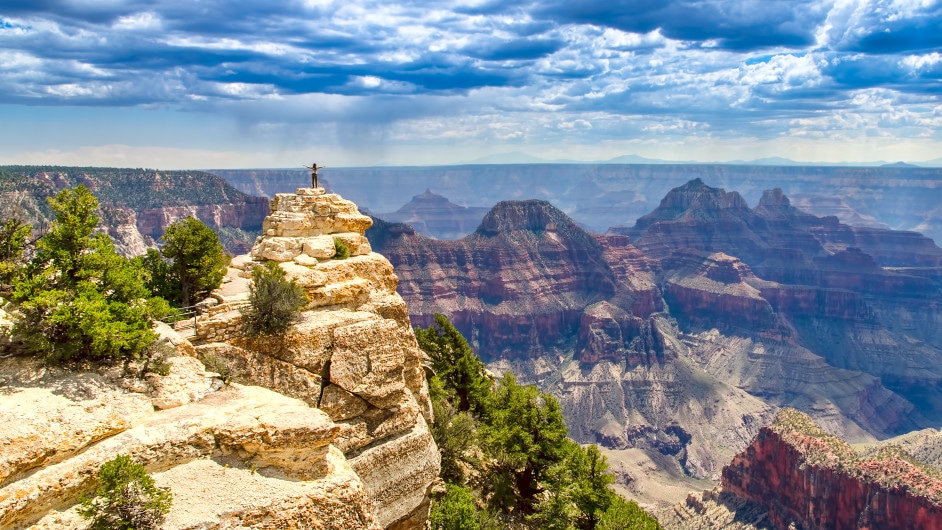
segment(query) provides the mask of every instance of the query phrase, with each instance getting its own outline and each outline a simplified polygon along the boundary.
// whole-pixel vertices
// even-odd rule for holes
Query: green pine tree
[[[440,314],[434,314],[434,324],[425,329],[417,327],[415,332],[420,348],[430,356],[433,371],[442,382],[446,391],[455,395],[457,409],[461,412],[472,410],[480,413],[490,392],[491,380],[488,378],[485,365],[481,362],[465,339],[446,317]]]
[[[151,273],[148,285],[154,293],[182,307],[188,306],[203,299],[213,290],[220,286],[226,270],[226,259],[223,248],[216,233],[195,217],[188,217],[173,223],[167,227],[163,236],[160,251],[150,250],[143,259],[143,265]]]
[[[13,332],[23,340],[28,350],[50,362],[88,359],[110,361],[137,357],[157,337],[151,328],[153,318],[167,313],[169,308],[163,299],[148,299],[149,293],[142,280],[142,271],[128,260],[116,253],[110,237],[103,233],[95,233],[97,200],[84,185],[71,190],[64,190],[48,200],[55,216],[49,230],[36,244],[36,255],[17,280],[12,298],[18,303],[22,318],[15,324]]]
[[[566,454],[567,430],[559,403],[554,397],[540,392],[534,385],[524,386],[518,384],[513,374],[507,372],[487,401],[487,413],[481,428],[484,448],[495,461],[494,469],[488,474],[495,503],[504,510],[515,509],[525,514],[533,513],[537,500],[537,495],[543,491],[543,482],[547,479],[550,467],[562,461]]]
[[[252,271],[252,282],[250,286],[249,305],[242,311],[247,333],[254,336],[283,333],[300,318],[302,311],[310,302],[302,287],[292,280],[288,280],[285,271],[276,262],[268,261],[263,265],[254,267]]]

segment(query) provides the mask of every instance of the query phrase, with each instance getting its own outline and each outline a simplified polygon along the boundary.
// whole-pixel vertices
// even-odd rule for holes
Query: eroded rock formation
[[[942,380],[942,342],[939,331],[942,317],[937,301],[942,294],[939,263],[942,251],[928,239],[916,233],[846,226],[831,218],[818,218],[795,209],[780,190],[766,190],[755,210],[747,208],[735,192],[728,193],[695,180],[669,192],[660,206],[627,231],[641,250],[658,259],[664,270],[664,291],[673,315],[689,324],[693,332],[717,326],[727,335],[743,335],[766,341],[766,349],[798,348],[810,351],[836,369],[861,372],[877,379],[859,388],[883,386],[879,394],[894,393],[919,407],[904,404],[884,410],[885,421],[873,422],[877,415],[867,413],[869,406],[850,416],[864,429],[883,437],[937,422],[942,411],[938,382]],[[731,257],[739,272],[720,273],[719,253]],[[876,401],[887,404],[895,400],[884,396]]]
[[[823,432],[805,414],[789,409],[782,410],[772,425],[762,429],[748,448],[723,469],[722,487],[724,491],[762,506],[767,510],[770,523],[776,528],[787,528],[791,523],[803,528],[942,529],[942,479],[936,471],[917,461],[898,448],[887,448],[875,454],[861,458],[844,442]]]
[[[942,343],[939,339],[940,268],[933,265],[942,251],[917,234],[845,226],[833,218],[820,218],[795,209],[781,190],[767,190],[754,209],[740,195],[692,181],[668,193],[661,205],[630,229],[614,230],[603,236],[588,234],[556,208],[540,200],[498,203],[474,233],[458,241],[434,241],[402,224],[378,223],[367,235],[395,266],[414,322],[427,325],[436,311],[448,315],[494,371],[509,370],[555,394],[564,406],[571,435],[581,442],[597,442],[617,450],[651,449],[675,459],[689,476],[718,477],[720,466],[751,439],[778,407],[791,406],[807,412],[830,431],[854,442],[867,442],[936,424],[942,402]]]
[[[178,324],[179,333],[163,325],[161,332],[175,347],[167,362],[167,375],[130,376],[119,368],[80,373],[58,372],[21,359],[7,359],[0,368],[4,391],[0,396],[0,421],[14,427],[0,431],[0,527],[79,528],[85,525],[75,512],[76,503],[94,488],[97,468],[119,454],[128,454],[151,470],[158,486],[170,488],[175,498],[164,528],[304,528],[397,529],[424,528],[429,506],[428,492],[440,473],[440,455],[427,427],[432,415],[420,354],[404,302],[396,293],[397,279],[388,260],[373,252],[362,233],[371,223],[352,203],[318,189],[304,189],[276,196],[252,255],[234,259],[224,284],[206,305],[193,333],[191,321]],[[303,286],[312,301],[297,325],[281,336],[245,337],[241,332],[239,307],[245,304],[251,268],[272,258]],[[346,242],[352,257],[334,261],[334,238]]]
[[[434,241],[400,225],[380,224],[369,234],[394,264],[401,278],[400,291],[408,302],[413,322],[428,326],[435,312],[445,313],[495,372],[510,370],[529,382],[537,382],[561,399],[571,436],[581,443],[599,443],[614,449],[637,448],[670,456],[692,476],[718,479],[721,465],[749,440],[774,411],[759,400],[708,375],[690,359],[688,347],[678,337],[678,330],[667,314],[652,264],[622,235],[597,236],[586,232],[560,211],[542,200],[498,203],[474,233],[458,241]]]
[[[428,508],[428,490],[439,472],[439,455],[426,423],[431,420],[431,409],[419,350],[403,299],[396,292],[398,280],[388,260],[373,251],[363,233],[371,224],[370,218],[359,213],[355,204],[320,188],[299,188],[295,194],[275,194],[262,232],[249,257],[233,260],[233,273],[244,280],[261,260],[277,261],[291,279],[303,287],[311,301],[300,321],[281,337],[244,337],[237,333],[221,334],[216,342],[206,341],[196,347],[200,358],[225,363],[235,378],[273,389],[325,410],[339,429],[333,444],[345,454],[373,500],[377,520],[383,527],[410,520],[417,513]],[[238,329],[238,312],[220,313],[202,325],[212,327],[213,320],[225,322],[228,329]],[[220,305],[238,303],[245,290],[231,289],[231,294],[218,293]],[[350,252],[348,259],[335,259],[335,240],[342,241]]]

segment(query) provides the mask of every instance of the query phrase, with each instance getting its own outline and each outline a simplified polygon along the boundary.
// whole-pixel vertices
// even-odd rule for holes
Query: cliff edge
[[[785,408],[779,412],[774,423],[761,429],[752,443],[723,469],[721,489],[689,495],[687,501],[662,514],[660,518],[665,528],[773,528],[830,529],[834,528],[899,529],[942,529],[942,474],[936,469],[914,458],[897,445],[887,445],[876,451],[860,455],[847,443],[823,431],[804,413]]]
[[[404,302],[396,292],[397,279],[388,260],[371,250],[362,233],[371,225],[353,203],[320,189],[302,188],[293,194],[277,194],[251,254],[234,258],[223,286],[204,302],[196,319],[158,328],[169,346],[167,375],[137,375],[118,367],[79,372],[47,368],[29,359],[11,358],[0,361],[0,421],[11,427],[0,434],[0,528],[81,528],[86,523],[75,513],[75,505],[95,488],[97,468],[119,454],[128,454],[147,467],[159,487],[170,487],[174,500],[164,528],[304,528],[396,529],[424,528],[428,514],[430,489],[440,473],[440,455],[427,427],[432,414],[419,351]],[[246,337],[242,332],[240,307],[246,304],[252,267],[268,259],[279,263],[306,291],[311,301],[298,323],[278,337]],[[347,259],[334,259],[335,240],[343,241],[351,253]]]

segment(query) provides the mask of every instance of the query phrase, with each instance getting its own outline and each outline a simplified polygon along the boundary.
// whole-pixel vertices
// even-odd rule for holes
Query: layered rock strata
[[[667,315],[651,262],[622,235],[598,236],[586,232],[560,211],[544,201],[504,201],[489,212],[476,232],[458,241],[435,241],[415,233],[409,226],[380,223],[369,234],[403,277],[399,290],[408,303],[413,322],[427,326],[437,311],[448,316],[495,373],[510,370],[528,382],[536,382],[558,397],[564,409],[570,436],[582,443],[600,443],[610,448],[649,451],[675,459],[685,472],[696,477],[718,479],[721,466],[752,438],[760,425],[772,417],[774,410],[754,397],[709,376],[690,359],[687,346],[677,339],[678,329]]]
[[[889,448],[865,458],[859,458],[852,448],[844,442],[823,432],[805,414],[784,408],[771,426],[763,428],[749,447],[723,469],[723,491],[758,504],[767,510],[770,523],[776,528],[785,528],[793,525],[803,528],[942,529],[942,478],[937,471],[917,461],[898,448]]]
[[[427,510],[427,491],[438,475],[440,457],[426,425],[431,419],[431,409],[421,357],[404,301],[396,292],[398,280],[388,260],[373,251],[363,233],[371,224],[370,218],[359,213],[355,204],[320,188],[299,188],[295,194],[275,194],[260,237],[248,257],[233,260],[232,275],[244,278],[251,275],[251,268],[267,260],[277,262],[305,291],[311,301],[298,322],[280,337],[245,337],[237,333],[222,334],[217,343],[204,340],[196,347],[198,356],[205,361],[224,365],[234,379],[274,389],[325,411],[338,428],[335,444],[347,457],[373,501],[377,521],[385,527],[414,518],[416,510]],[[232,311],[214,316],[202,326],[224,323],[227,329],[239,330],[240,313]],[[231,288],[228,294],[216,293],[220,305],[237,305],[245,291]],[[338,241],[350,252],[346,259],[335,259]]]
[[[233,385],[221,389],[217,375],[203,371],[200,363],[177,349],[169,376],[151,375],[145,380],[116,369],[80,373],[48,369],[31,360],[7,359],[0,368],[5,380],[5,391],[0,398],[0,419],[7,426],[0,437],[3,449],[0,495],[0,528],[78,529],[88,526],[75,512],[75,504],[95,489],[98,467],[118,455],[129,455],[153,472],[157,486],[171,488],[174,503],[163,528],[282,528],[322,520],[324,528],[376,529],[372,500],[341,452],[332,445],[339,430],[324,412],[264,388]]]
[[[273,198],[271,215],[250,256],[235,257],[222,287],[214,292],[197,324],[197,334],[181,325],[180,333],[160,326],[164,340],[173,346],[165,375],[131,376],[119,369],[59,374],[18,359],[8,359],[0,369],[0,421],[13,427],[0,432],[0,528],[79,528],[85,525],[74,508],[94,487],[97,468],[119,454],[128,454],[151,470],[158,486],[171,488],[174,500],[164,528],[305,528],[396,529],[424,528],[429,508],[429,491],[440,471],[440,455],[427,427],[432,412],[419,349],[390,263],[372,251],[362,234],[370,222],[353,204],[322,189],[305,189]],[[297,323],[281,336],[246,337],[238,332],[252,268],[273,257],[305,290],[312,301]],[[334,260],[335,240],[344,241],[352,257]],[[198,327],[235,331],[216,334],[211,341]]]
[[[942,339],[939,331],[942,318],[937,301],[942,292],[939,262],[942,250],[926,238],[915,233],[846,226],[834,218],[815,217],[794,208],[780,189],[767,190],[752,210],[739,195],[694,180],[669,192],[656,210],[638,220],[634,228],[627,230],[638,248],[657,259],[663,271],[662,286],[672,313],[695,333],[717,326],[724,334],[746,336],[766,342],[766,349],[800,349],[813,353],[835,369],[861,372],[877,380],[863,385],[881,394],[894,393],[906,400],[879,398],[875,402],[902,404],[873,415],[873,405],[841,407],[862,428],[880,437],[934,424],[942,417],[942,394],[938,391],[942,375]],[[793,405],[812,410],[796,401]]]
[[[494,372],[509,370],[557,396],[565,409],[571,436],[583,443],[597,442],[616,450],[649,450],[671,457],[692,477],[718,478],[721,465],[747,444],[778,407],[789,406],[806,411],[829,430],[857,444],[932,425],[940,418],[942,365],[938,299],[942,269],[928,266],[942,251],[922,237],[884,230],[885,242],[867,231],[797,211],[780,190],[768,190],[754,209],[739,195],[693,181],[668,193],[661,205],[631,229],[592,236],[548,202],[507,200],[491,209],[475,232],[457,241],[437,241],[422,236],[406,225],[377,222],[368,233],[372,245],[389,257],[401,279],[399,288],[416,323],[427,326],[436,311],[448,315]],[[905,249],[889,262],[890,248]]]

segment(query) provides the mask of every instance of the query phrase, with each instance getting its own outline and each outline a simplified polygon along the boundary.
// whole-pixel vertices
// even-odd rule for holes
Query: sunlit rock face
[[[783,410],[771,426],[763,428],[743,453],[739,454],[723,470],[722,490],[762,506],[767,510],[770,522],[777,528],[785,528],[794,523],[806,528],[942,529],[942,480],[926,466],[915,461],[898,449],[887,449],[860,459],[849,445],[821,430],[805,415],[793,410]]]
[[[166,375],[128,376],[119,368],[86,374],[48,373],[39,366],[8,361],[0,369],[6,391],[0,395],[0,419],[29,418],[3,433],[4,454],[0,461],[0,521],[1,527],[82,528],[74,507],[93,487],[97,467],[119,454],[129,454],[153,471],[158,486],[170,488],[175,499],[164,528],[275,528],[396,529],[425,528],[429,507],[429,492],[440,471],[440,455],[430,433],[431,407],[419,350],[403,300],[396,292],[397,278],[386,258],[373,252],[363,234],[371,222],[350,202],[319,189],[302,188],[293,194],[278,194],[251,255],[235,257],[222,285],[202,304],[204,313],[194,321],[179,322],[177,332],[162,324],[161,334],[174,346]],[[247,337],[242,332],[240,308],[247,302],[252,267],[274,260],[305,290],[311,301],[297,322],[279,336]],[[350,256],[335,260],[335,239],[344,243]]]

